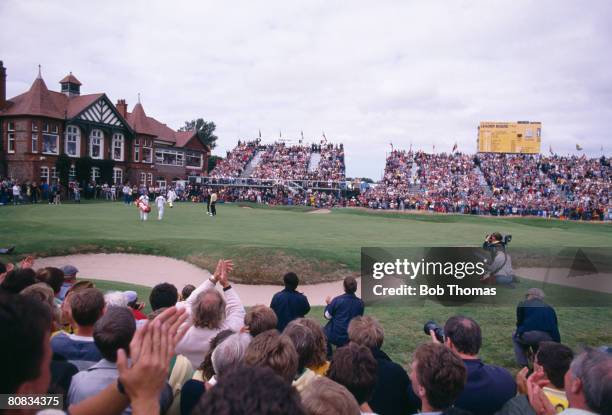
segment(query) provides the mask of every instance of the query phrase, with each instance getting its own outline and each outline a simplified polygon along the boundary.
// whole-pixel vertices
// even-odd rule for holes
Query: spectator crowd
[[[283,278],[284,289],[274,295],[269,306],[261,304],[246,309],[230,280],[234,265],[231,260],[219,260],[213,276],[196,286],[184,286],[180,292],[172,283],[157,284],[149,293],[150,315],[143,314],[144,306],[134,291],[102,293],[92,282],[75,278],[78,272],[75,267],[32,269],[33,259],[27,258],[17,266],[0,263],[0,302],[1,362],[0,393],[16,395],[55,393],[64,397],[64,408],[39,413],[102,414],[313,414],[463,414],[612,415],[612,354],[605,348],[574,351],[562,343],[555,310],[544,302],[544,292],[532,288],[517,308],[517,325],[513,338],[518,361],[523,367],[514,378],[506,369],[486,363],[479,354],[485,339],[478,323],[468,316],[454,315],[446,321],[442,340],[431,330],[431,340],[411,350],[411,364],[407,371],[385,353],[385,329],[377,319],[369,315],[362,300],[357,295],[358,281],[351,276],[344,278],[343,293],[326,298],[325,325],[308,316],[312,310],[307,297],[298,291],[299,277],[290,271]]]

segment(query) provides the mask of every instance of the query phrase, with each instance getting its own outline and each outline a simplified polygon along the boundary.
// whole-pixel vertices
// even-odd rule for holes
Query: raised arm
[[[235,331],[239,331],[244,325],[244,319],[246,312],[240,298],[235,290],[228,281],[229,274],[233,268],[233,264],[230,259],[221,266],[219,281],[222,287],[226,303],[226,316],[225,325],[229,328]]]

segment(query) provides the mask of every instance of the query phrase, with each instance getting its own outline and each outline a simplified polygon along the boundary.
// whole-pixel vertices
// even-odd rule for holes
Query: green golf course
[[[174,257],[211,270],[218,258],[232,258],[235,263],[234,281],[256,284],[278,282],[282,274],[290,270],[297,272],[303,282],[310,283],[340,279],[347,274],[359,274],[361,247],[478,246],[487,234],[496,231],[513,235],[512,248],[565,247],[610,247],[612,252],[612,225],[531,218],[499,218],[456,215],[425,215],[375,212],[353,209],[335,209],[328,213],[312,213],[311,209],[300,207],[273,208],[248,204],[219,204],[217,217],[208,217],[203,204],[181,203],[166,209],[163,221],[157,221],[157,212],[154,207],[147,222],[139,222],[136,208],[119,202],[92,202],[80,204],[0,206],[0,247],[15,245],[15,253],[0,258],[3,262],[16,261],[26,255],[48,256],[95,252],[139,253]],[[487,361],[515,370],[511,339],[515,316],[513,307],[468,307],[454,308],[431,304],[421,307],[371,307],[365,312],[380,318],[386,332],[384,349],[395,359],[406,366],[416,345],[427,340],[422,329],[425,321],[432,319],[442,324],[450,315],[461,313],[475,318],[482,325],[484,338],[482,356]],[[571,346],[612,344],[612,308],[563,307],[558,309],[562,341]],[[135,288],[146,302],[150,288],[126,284],[98,281],[96,285],[102,289],[120,289]],[[311,316],[321,320],[323,309],[312,307]],[[518,299],[524,292],[520,286],[516,294]],[[568,294],[572,288],[563,288]]]

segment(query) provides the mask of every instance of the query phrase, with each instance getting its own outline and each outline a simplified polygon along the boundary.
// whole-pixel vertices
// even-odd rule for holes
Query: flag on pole
[[[581,151],[584,149],[578,144],[576,144],[576,150]]]
[[[394,143],[390,142],[391,151],[395,150],[394,149],[393,144]]]
[[[279,138],[282,138],[282,133],[279,129]]]
[[[409,148],[409,152],[412,152],[412,142],[410,142]]]
[[[456,141],[452,149],[452,153],[455,153],[458,147],[458,145]]]
[[[302,130],[301,132],[301,137],[302,141],[304,139],[304,135]]]
[[[551,155],[555,155],[554,154],[552,147],[553,146],[549,146],[549,151]]]
[[[262,137],[261,130],[259,130],[259,138],[261,138]]]
[[[436,147],[434,143],[432,146],[433,151],[432,149],[432,153],[435,153],[435,147]]]
[[[327,139],[325,135],[324,131],[322,131],[322,135],[325,141],[326,143],[327,141]]]

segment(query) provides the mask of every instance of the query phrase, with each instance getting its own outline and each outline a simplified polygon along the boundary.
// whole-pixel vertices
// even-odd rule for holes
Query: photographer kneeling
[[[514,287],[513,283],[515,279],[512,267],[511,257],[506,251],[506,246],[512,239],[511,235],[502,236],[498,231],[487,236],[486,240],[483,244],[483,248],[491,252],[491,263],[487,268],[488,276],[482,280],[485,282],[492,284],[506,285]]]

